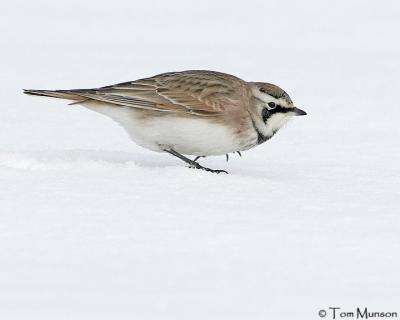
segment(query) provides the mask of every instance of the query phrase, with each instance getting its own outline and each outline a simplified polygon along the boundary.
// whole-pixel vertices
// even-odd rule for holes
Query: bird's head
[[[250,85],[252,93],[252,97],[250,109],[254,123],[258,130],[266,140],[271,137],[286,123],[294,116],[306,115],[306,112],[294,106],[292,100],[286,92],[277,86],[269,83],[253,82]]]

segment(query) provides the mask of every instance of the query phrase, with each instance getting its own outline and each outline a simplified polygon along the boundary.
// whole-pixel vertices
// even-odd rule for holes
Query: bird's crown
[[[284,100],[287,104],[289,106],[293,105],[293,103],[290,97],[284,90],[277,86],[273,84],[269,83],[257,82],[253,82],[253,83],[260,92],[265,93],[273,97],[278,100],[280,99]]]

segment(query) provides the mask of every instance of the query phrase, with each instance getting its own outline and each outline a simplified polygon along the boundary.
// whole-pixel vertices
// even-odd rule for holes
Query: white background
[[[318,319],[318,309],[338,306],[347,311],[366,306],[373,311],[400,311],[400,221],[400,128],[399,124],[400,8],[398,1],[158,1],[112,1],[50,0],[14,1],[0,3],[0,95],[0,319]],[[231,73],[246,80],[272,82],[284,88],[298,106],[308,112],[309,116],[296,118],[267,143],[243,154],[243,159],[233,154],[228,164],[220,157],[205,159],[203,164],[231,171],[229,175],[216,175],[189,169],[177,159],[142,149],[130,141],[124,131],[109,119],[78,106],[69,106],[62,100],[24,96],[21,88],[58,89],[95,87],[184,69],[207,69]]]

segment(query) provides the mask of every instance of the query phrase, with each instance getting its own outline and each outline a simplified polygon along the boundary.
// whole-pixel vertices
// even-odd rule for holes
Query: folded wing
[[[28,90],[26,93],[64,98],[73,100],[77,103],[88,100],[95,100],[121,106],[176,113],[180,112],[201,115],[215,115],[223,112],[231,108],[240,107],[248,103],[248,95],[246,83],[242,80],[233,76],[221,73],[208,71],[186,71],[182,72],[167,73],[144,79],[93,89],[59,90],[52,91]]]

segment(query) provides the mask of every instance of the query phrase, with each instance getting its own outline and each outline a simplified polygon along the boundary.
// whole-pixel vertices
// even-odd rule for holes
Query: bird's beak
[[[301,116],[306,115],[308,114],[304,111],[296,107],[293,109],[293,113],[294,112],[296,116]]]

